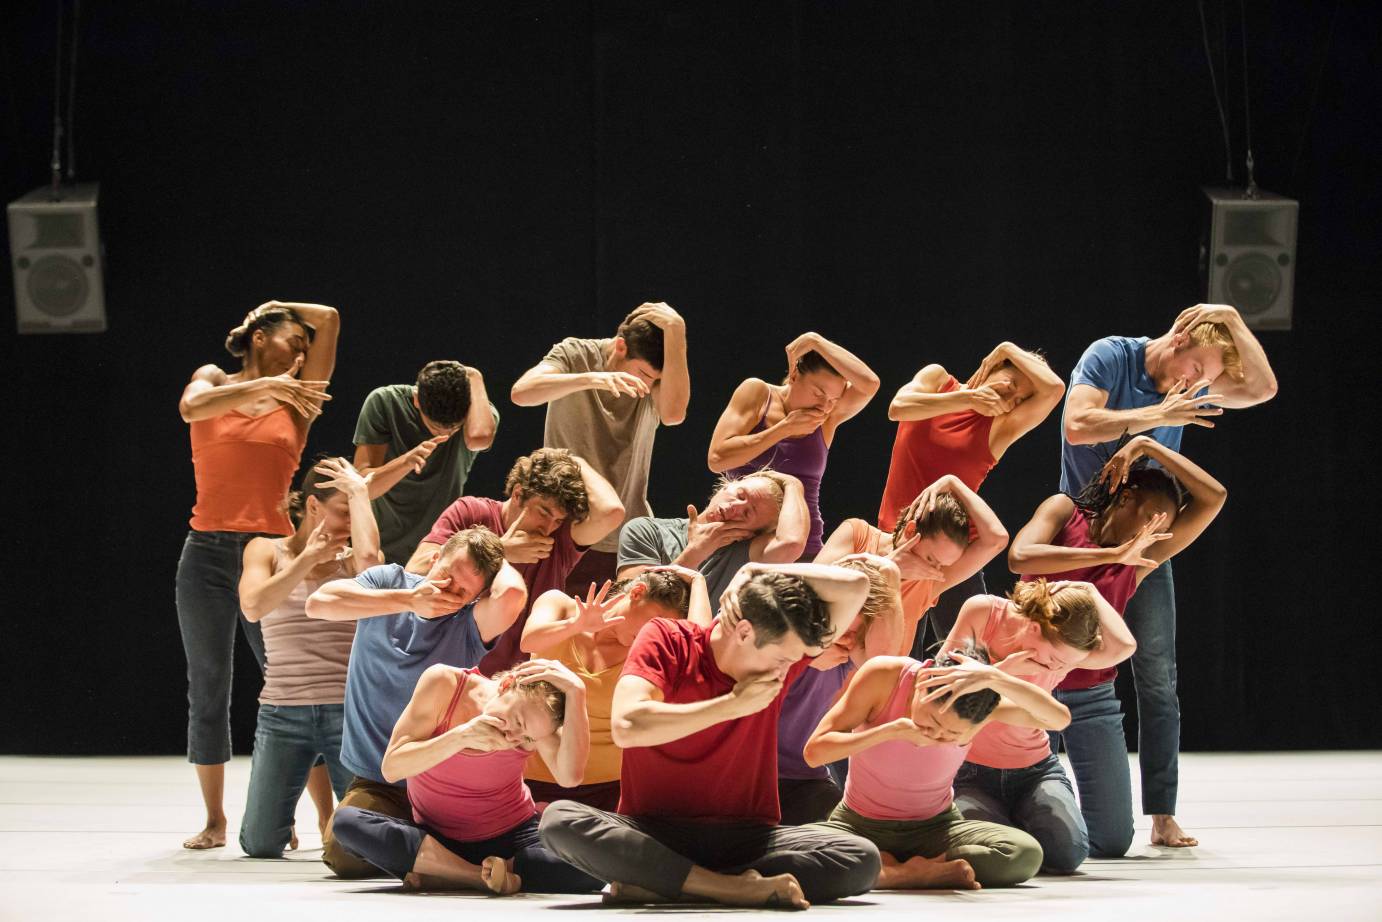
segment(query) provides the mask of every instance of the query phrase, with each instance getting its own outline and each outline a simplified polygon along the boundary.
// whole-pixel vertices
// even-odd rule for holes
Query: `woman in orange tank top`
[[[229,708],[235,633],[237,621],[263,669],[263,645],[257,625],[250,625],[240,612],[238,590],[244,546],[257,535],[288,535],[294,531],[286,509],[287,495],[312,422],[320,413],[334,364],[340,322],[336,309],[320,305],[271,301],[255,309],[226,337],[226,350],[243,361],[241,371],[229,373],[214,364],[199,367],[182,393],[178,409],[190,428],[197,495],[189,531],[177,566],[176,597],[179,625],[188,664],[188,759],[195,765],[206,810],[205,828],[183,843],[186,848],[203,849],[225,845],[226,818],[223,809],[224,765],[230,756]],[[317,769],[310,787],[329,800],[330,786],[324,768]]]

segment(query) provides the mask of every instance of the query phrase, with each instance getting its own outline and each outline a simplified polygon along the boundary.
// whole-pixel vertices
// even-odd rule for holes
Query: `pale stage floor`
[[[0,918],[8,920],[234,920],[242,922],[502,917],[510,922],[561,919],[564,912],[744,913],[710,908],[601,910],[597,897],[427,895],[401,894],[390,881],[342,882],[330,878],[322,864],[311,805],[304,801],[298,813],[303,848],[285,861],[245,859],[233,843],[248,776],[248,759],[235,759],[228,772],[227,793],[232,845],[206,853],[185,852],[178,845],[201,817],[193,770],[178,758],[0,758],[0,764]],[[1382,919],[1382,752],[1284,754],[1194,754],[1183,756],[1180,819],[1205,844],[1181,852],[1150,847],[1141,817],[1136,846],[1125,860],[1088,862],[1074,878],[1040,877],[1021,888],[970,893],[872,893],[810,912],[837,918],[995,920],[1076,917],[1115,922],[1290,918],[1316,922]]]

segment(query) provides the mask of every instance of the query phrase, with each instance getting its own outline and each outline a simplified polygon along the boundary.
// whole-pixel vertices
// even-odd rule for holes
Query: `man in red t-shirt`
[[[568,576],[588,548],[621,525],[625,509],[610,484],[581,458],[564,449],[543,448],[517,460],[507,477],[504,501],[463,495],[445,509],[409,560],[406,570],[426,574],[448,537],[470,526],[484,526],[502,537],[505,559],[522,574],[528,591],[528,602],[514,623],[494,643],[477,668],[489,676],[527,658],[518,647],[532,601],[549,589],[563,589]]]
[[[655,619],[642,628],[625,662],[611,708],[614,743],[625,749],[618,814],[566,800],[549,805],[539,827],[544,845],[572,865],[611,884],[610,900],[639,902],[662,900],[807,908],[810,901],[827,901],[864,892],[871,888],[881,863],[876,847],[860,837],[815,826],[781,827],[777,787],[777,729],[785,691],[836,633],[849,625],[868,595],[867,577],[858,571],[816,564],[745,565],[722,597],[720,615],[709,629],[684,621]]]

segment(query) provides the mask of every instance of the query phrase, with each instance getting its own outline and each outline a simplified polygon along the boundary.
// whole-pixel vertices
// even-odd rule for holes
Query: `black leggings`
[[[538,840],[538,814],[493,838],[480,841],[459,841],[451,839],[434,830],[394,816],[354,807],[342,807],[336,811],[333,821],[333,837],[345,850],[400,879],[412,871],[424,837],[430,835],[453,853],[476,866],[490,856],[514,859],[514,870],[521,878],[523,891],[545,893],[586,893],[599,891],[605,884],[553,856]]]

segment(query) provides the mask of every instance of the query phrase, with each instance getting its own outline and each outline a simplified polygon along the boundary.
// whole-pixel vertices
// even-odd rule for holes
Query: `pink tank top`
[[[493,838],[525,822],[538,812],[523,778],[524,767],[530,754],[527,750],[517,748],[487,753],[461,752],[408,780],[407,787],[415,821],[458,841],[480,841]],[[451,729],[454,711],[470,678],[478,670],[462,668],[455,671],[459,674],[457,689],[443,718],[434,732],[433,738]]]
[[[844,797],[845,805],[860,816],[882,820],[916,820],[932,818],[948,808],[953,800],[953,781],[970,745],[945,745],[917,746],[909,742],[893,740],[875,746],[851,756]],[[892,695],[877,718],[860,729],[866,729],[909,715],[915,681],[922,664],[912,659],[904,670]]]
[[[966,761],[976,764],[999,769],[1018,769],[1035,765],[1051,753],[1048,733],[1041,729],[1014,726],[993,720],[981,729],[972,742]],[[1006,599],[990,596],[991,606],[987,621],[979,639],[989,650],[992,660],[998,661],[1020,648],[1004,638],[1027,627],[1028,620],[1014,613]],[[1066,675],[1064,671],[1037,670],[1036,674],[1019,677],[1049,692],[1055,688]]]

